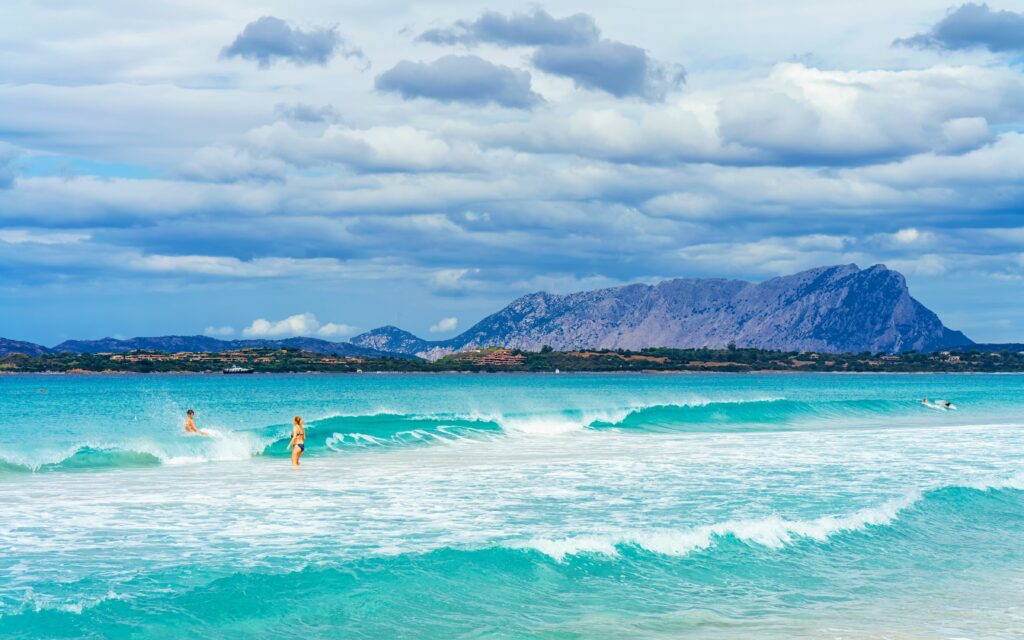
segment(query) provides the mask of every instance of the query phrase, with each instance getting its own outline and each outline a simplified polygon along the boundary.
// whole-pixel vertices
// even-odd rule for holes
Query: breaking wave
[[[630,620],[642,612],[657,612],[668,603],[688,603],[718,611],[712,622],[724,616],[739,620],[748,613],[741,602],[771,602],[781,590],[791,598],[826,598],[831,604],[883,589],[897,573],[907,588],[926,588],[953,563],[959,572],[972,568],[986,569],[989,562],[1017,563],[1024,558],[1024,547],[1006,543],[1024,534],[1024,473],[1004,481],[940,487],[908,494],[871,508],[807,520],[764,519],[718,523],[683,531],[641,530],[615,535],[502,543],[478,548],[444,547],[432,550],[306,565],[286,572],[234,568],[220,579],[128,599],[113,595],[83,604],[38,603],[0,618],[0,631],[7,637],[32,637],[40,629],[60,629],[65,636],[142,637],[201,636],[212,629],[231,629],[238,619],[259,618],[259,635],[317,635],[317,630],[331,628],[334,637],[398,637],[415,626],[423,637],[452,637],[479,633],[480,610],[488,611],[487,622],[513,635],[529,636],[550,625],[569,624],[596,602],[604,613]],[[997,557],[971,550],[998,550]],[[191,613],[206,605],[202,618]],[[700,616],[686,624],[704,625]]]
[[[650,403],[612,408],[532,412],[396,413],[385,411],[333,416],[307,422],[307,456],[372,449],[485,442],[507,437],[556,436],[583,431],[613,430],[636,433],[766,431],[800,428],[828,428],[831,424],[871,423],[908,409],[908,403],[882,400],[859,400],[803,402],[773,396],[731,400],[697,398],[678,402]],[[260,456],[287,457],[286,445],[290,438],[290,425],[280,424],[248,430],[215,432],[208,438],[168,434],[167,438],[103,443],[85,442],[60,452],[50,452],[41,459],[28,460],[0,451],[0,473],[75,471],[245,459]]]

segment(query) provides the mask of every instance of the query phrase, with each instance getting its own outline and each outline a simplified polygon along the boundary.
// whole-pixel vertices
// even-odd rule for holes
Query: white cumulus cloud
[[[429,328],[429,331],[433,333],[439,333],[452,331],[456,329],[458,325],[458,319],[455,317],[447,317],[440,320]]]
[[[301,314],[296,314],[281,320],[273,321],[260,318],[255,320],[242,331],[242,335],[249,338],[277,338],[301,336],[306,337],[315,335],[325,338],[334,338],[348,336],[359,330],[353,326],[341,323],[331,323],[321,324],[313,313],[306,312]]]
[[[347,337],[352,335],[358,331],[357,327],[348,324],[340,323],[328,323],[321,326],[317,331],[317,335],[326,338],[330,338]]]

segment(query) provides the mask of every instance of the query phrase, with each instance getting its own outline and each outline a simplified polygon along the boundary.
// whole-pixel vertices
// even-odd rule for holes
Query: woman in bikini
[[[304,452],[306,435],[302,418],[296,415],[293,422],[292,437],[288,445],[288,449],[291,450],[291,458],[293,466],[299,466],[299,459]]]

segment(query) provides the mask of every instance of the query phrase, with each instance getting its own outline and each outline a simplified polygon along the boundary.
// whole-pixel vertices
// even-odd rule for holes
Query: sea
[[[526,638],[571,639],[680,638],[1024,638],[1024,375],[695,374],[363,374],[301,375],[0,375],[0,638],[211,638]],[[295,415],[306,420],[308,439],[301,466],[293,469],[286,449]],[[185,435],[182,425],[189,407],[210,437]]]

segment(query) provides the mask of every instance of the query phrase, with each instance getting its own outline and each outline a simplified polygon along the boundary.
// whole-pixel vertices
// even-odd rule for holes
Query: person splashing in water
[[[194,419],[195,411],[189,408],[186,413],[186,419],[184,429],[187,434],[201,435],[203,436],[210,435],[205,431],[199,430],[196,426]]]
[[[292,437],[288,445],[288,449],[291,450],[291,458],[293,466],[299,466],[299,459],[304,452],[306,435],[303,419],[299,416],[296,416],[293,421]]]

